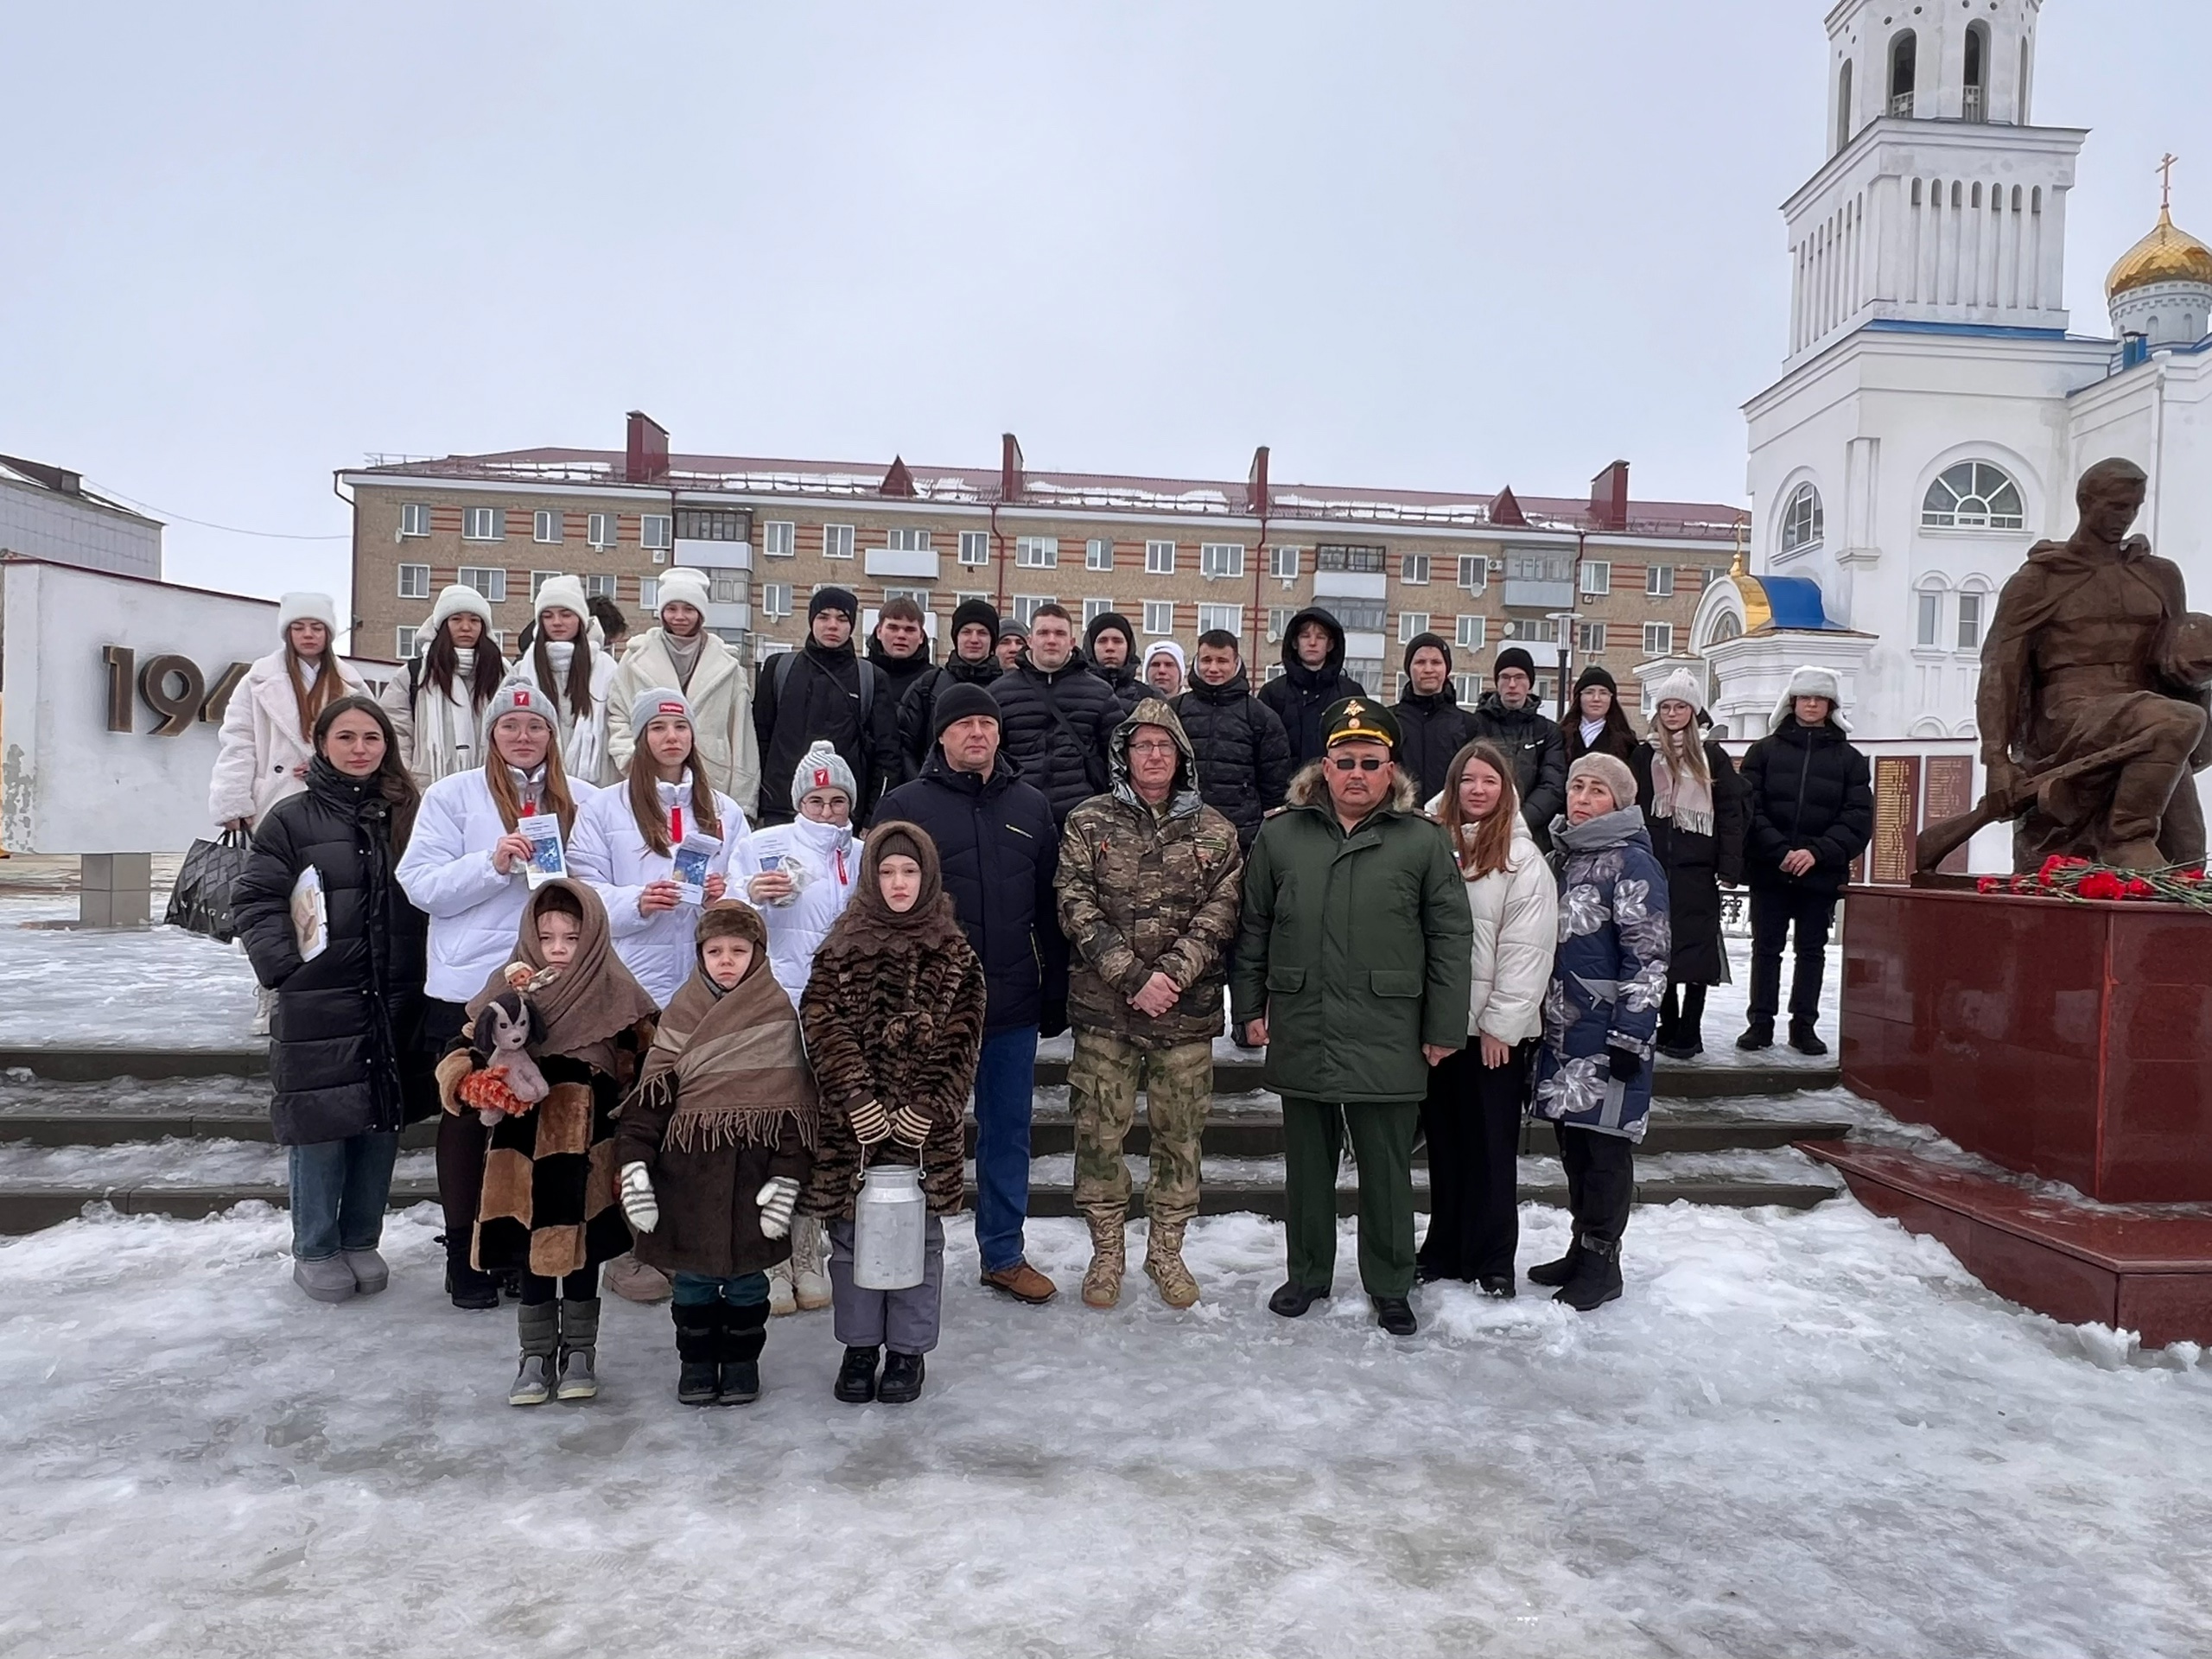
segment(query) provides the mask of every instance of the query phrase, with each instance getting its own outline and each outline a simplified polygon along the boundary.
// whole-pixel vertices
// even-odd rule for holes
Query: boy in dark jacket
[[[1109,611],[1092,620],[1084,631],[1084,649],[1092,671],[1112,689],[1125,715],[1146,695],[1147,689],[1140,680],[1135,632],[1126,616]]]
[[[1319,757],[1325,750],[1322,713],[1339,700],[1364,695],[1364,688],[1342,671],[1345,655],[1345,632],[1332,613],[1314,606],[1297,612],[1285,632],[1282,648],[1283,674],[1262,686],[1257,695],[1280,718],[1289,741],[1294,770]]]
[[[1471,735],[1494,741],[1512,760],[1524,820],[1540,848],[1548,850],[1551,823],[1564,811],[1567,765],[1563,738],[1557,726],[1541,713],[1534,696],[1535,664],[1527,650],[1516,645],[1502,650],[1493,664],[1493,690],[1480,700],[1470,720]]]
[[[1751,900],[1753,961],[1746,1028],[1737,1046],[1750,1052],[1772,1044],[1784,939],[1795,930],[1795,964],[1790,996],[1789,1046],[1810,1056],[1828,1052],[1815,1029],[1827,946],[1836,900],[1853,861],[1868,845],[1874,819],[1868,759],[1847,741],[1835,675],[1808,665],[1796,670],[1776,710],[1773,730],[1751,746],[1740,770],[1750,810],[1745,863]]]
[[[1439,634],[1423,632],[1408,644],[1403,658],[1407,685],[1394,708],[1402,734],[1398,765],[1414,776],[1423,804],[1434,798],[1443,788],[1451,760],[1473,735],[1471,715],[1458,704],[1450,646]]]
[[[1123,715],[1123,705],[1111,687],[1090,670],[1076,645],[1071,617],[1057,604],[1040,607],[1031,619],[1028,656],[991,683],[989,693],[1001,705],[1004,748],[1020,766],[1023,778],[1051,802],[1056,826],[1080,803],[1107,785],[1107,744]]]
[[[1252,695],[1236,636],[1224,630],[1210,630],[1199,637],[1189,690],[1172,700],[1195,753],[1200,798],[1236,826],[1241,849],[1248,851],[1266,813],[1283,804],[1293,769],[1289,740],[1274,709]]]
[[[900,595],[885,601],[868,642],[867,660],[882,673],[890,688],[894,708],[900,703],[912,686],[931,669],[931,653],[925,614],[915,601]]]
[[[988,685],[1002,672],[995,652],[1000,626],[999,614],[988,601],[972,597],[956,607],[951,618],[951,649],[944,664],[916,677],[901,698],[899,725],[900,745],[905,767],[901,782],[912,780],[934,747],[934,705],[938,694],[956,683]]]
[[[865,824],[880,794],[904,775],[898,747],[896,697],[881,670],[855,654],[852,639],[859,601],[849,589],[827,586],[816,588],[810,601],[809,639],[798,652],[770,657],[759,671],[752,712],[765,778],[779,779],[795,774],[800,760],[814,740],[830,741],[852,769],[860,791],[852,803],[854,820]],[[760,824],[789,823],[796,815],[785,798],[764,789],[758,817]]]

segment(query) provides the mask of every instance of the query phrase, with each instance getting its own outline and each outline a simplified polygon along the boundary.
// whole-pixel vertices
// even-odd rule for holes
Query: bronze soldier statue
[[[2016,816],[2015,869],[2031,872],[2054,853],[2136,869],[2202,861],[2207,831],[2192,774],[2212,764],[2207,682],[2212,676],[2212,618],[2186,613],[2181,570],[2129,531],[2145,499],[2147,474],[2126,460],[2106,460],[2089,468],[2077,482],[2078,528],[2066,543],[2040,542],[2004,588],[1983,651],[1977,710],[1989,788],[1982,809],[1992,821]]]

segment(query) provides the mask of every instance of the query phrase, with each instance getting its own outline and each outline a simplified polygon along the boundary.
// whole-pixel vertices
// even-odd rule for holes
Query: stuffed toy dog
[[[471,1030],[471,1052],[477,1067],[460,1086],[461,1097],[479,1108],[480,1120],[488,1126],[505,1116],[525,1113],[545,1098],[550,1088],[527,1048],[544,1037],[543,1022],[525,992],[518,988],[491,1000],[480,1014]]]

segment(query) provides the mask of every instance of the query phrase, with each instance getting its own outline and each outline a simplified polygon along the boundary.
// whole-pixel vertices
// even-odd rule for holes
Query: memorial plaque
[[[1930,756],[1926,760],[1922,810],[1924,823],[1966,814],[1974,809],[1974,760],[1967,756]],[[1964,842],[1943,859],[1937,868],[1942,874],[1963,874],[1968,872],[1968,847]]]
[[[1920,757],[1914,756],[1884,756],[1877,758],[1873,765],[1874,828],[1869,849],[1869,880],[1877,885],[1904,885],[1910,882],[1913,864],[1914,844],[1919,825]]]

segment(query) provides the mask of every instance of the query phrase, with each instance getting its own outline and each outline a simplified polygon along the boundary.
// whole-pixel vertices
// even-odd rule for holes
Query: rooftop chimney
[[[1511,528],[1526,527],[1529,522],[1509,485],[1501,490],[1488,505],[1487,518],[1489,524],[1495,527]]]
[[[1591,511],[1593,529],[1624,531],[1629,521],[1629,462],[1617,459],[1592,480]]]
[[[666,477],[669,471],[669,434],[665,429],[640,410],[632,410],[627,415],[626,447],[623,477],[626,482],[635,484],[652,483]]]
[[[1247,512],[1263,517],[1269,512],[1269,498],[1268,480],[1269,450],[1267,446],[1259,446],[1255,450],[1248,479]]]
[[[879,486],[879,494],[887,498],[915,499],[918,492],[912,473],[900,456],[894,455],[894,460]]]
[[[1014,502],[1022,499],[1026,487],[1023,454],[1015,435],[1009,432],[1002,435],[1002,449],[1001,496],[1001,501]]]

